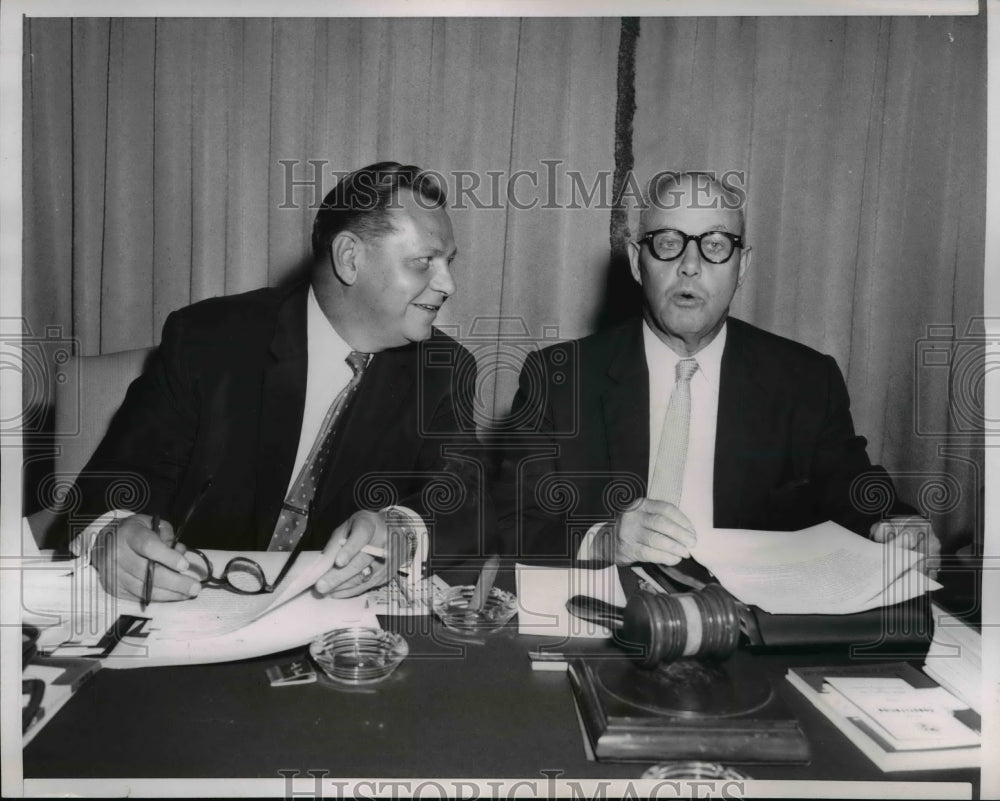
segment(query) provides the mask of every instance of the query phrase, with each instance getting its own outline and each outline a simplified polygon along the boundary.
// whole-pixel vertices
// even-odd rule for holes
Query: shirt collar
[[[331,364],[337,364],[345,362],[352,349],[350,345],[339,335],[321,308],[316,297],[312,285],[308,290],[307,313],[307,346],[310,365]]]
[[[651,373],[655,372],[668,377],[672,385],[676,364],[683,358],[677,354],[656,335],[644,319],[642,325],[645,354]],[[718,333],[710,343],[692,357],[698,362],[699,368],[697,375],[701,375],[713,386],[718,387],[721,375],[721,362],[727,336],[728,323],[724,322]]]

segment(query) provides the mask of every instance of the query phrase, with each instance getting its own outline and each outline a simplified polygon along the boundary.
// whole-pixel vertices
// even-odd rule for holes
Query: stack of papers
[[[739,600],[773,614],[850,614],[903,602],[942,586],[918,570],[923,556],[917,552],[868,540],[831,521],[799,531],[781,532],[730,529],[713,529],[699,534],[692,556],[715,574],[722,585]]]
[[[977,712],[981,712],[981,683],[982,665],[980,632],[962,622],[933,603],[934,636],[926,657],[923,671]]]
[[[824,667],[791,667],[786,677],[814,706],[884,772],[979,767],[981,760],[981,721],[978,714],[909,664],[900,663],[858,664]]]
[[[95,569],[75,563],[54,564],[22,572],[23,618],[43,630],[38,642],[40,649],[62,656],[101,655],[109,631],[122,620],[129,619],[128,630],[102,663],[104,667],[125,668],[228,661],[268,654],[303,645],[325,631],[344,626],[380,627],[374,610],[369,609],[364,595],[343,600],[317,596],[310,588],[329,567],[330,558],[321,552],[303,552],[275,593],[252,596],[236,594],[221,588],[204,587],[198,597],[185,601],[151,603],[143,613],[138,603],[113,597],[102,591]],[[270,581],[278,574],[288,554],[277,552],[241,553],[259,562]],[[213,564],[225,564],[235,553],[205,550]]]

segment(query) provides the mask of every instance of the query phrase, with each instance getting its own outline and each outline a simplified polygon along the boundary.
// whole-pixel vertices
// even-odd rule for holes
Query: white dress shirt
[[[295,461],[285,492],[286,496],[308,456],[328,410],[340,392],[346,388],[353,376],[353,371],[346,359],[353,349],[337,332],[320,307],[311,285],[308,290],[307,311],[307,348],[308,360],[305,402]]]
[[[691,412],[686,462],[679,508],[689,518],[696,532],[712,529],[714,519],[713,499],[715,446],[722,356],[727,334],[725,322],[716,337],[693,357],[698,362],[698,369],[691,378]],[[682,358],[658,338],[645,321],[642,326],[644,347],[649,375],[649,456],[647,482],[651,482],[663,424],[669,400],[675,384],[675,366]]]
[[[727,336],[727,325],[725,322],[716,337],[693,357],[698,363],[698,369],[691,378],[691,412],[687,453],[679,508],[689,519],[696,533],[711,530],[714,522],[714,459],[722,356]],[[659,441],[668,404],[676,382],[676,364],[683,358],[661,341],[644,320],[642,321],[643,342],[649,377],[649,457],[647,468],[647,487],[650,483],[658,456]],[[593,553],[591,546],[598,532],[607,523],[599,523],[588,530],[578,553],[579,558],[589,558]]]

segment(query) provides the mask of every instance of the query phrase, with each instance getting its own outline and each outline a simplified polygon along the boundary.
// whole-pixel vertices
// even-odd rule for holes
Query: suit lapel
[[[618,341],[611,349],[611,359],[607,374],[609,382],[602,396],[604,420],[607,433],[610,466],[613,471],[632,473],[640,477],[644,488],[648,471],[649,449],[649,377],[642,337],[641,320],[634,325],[621,329]]]
[[[274,334],[272,338],[263,380],[257,453],[256,536],[258,548],[266,550],[291,476],[303,419],[308,361],[306,316],[307,284],[287,296],[278,309]]]

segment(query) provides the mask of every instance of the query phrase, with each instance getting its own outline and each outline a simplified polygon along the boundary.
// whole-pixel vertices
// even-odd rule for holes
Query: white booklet
[[[918,570],[922,557],[920,553],[891,545],[876,543],[829,521],[800,531],[782,532],[731,529],[713,529],[700,533],[692,556],[715,574],[723,586],[742,602],[754,605],[769,613],[812,614],[849,614],[903,602],[942,586]]]
[[[901,678],[828,677],[825,683],[855,707],[854,716],[861,715],[871,730],[895,750],[916,750],[932,748],[954,748],[980,745],[980,733],[967,726],[954,716],[955,711],[968,707],[941,687],[925,688],[914,688]]]

